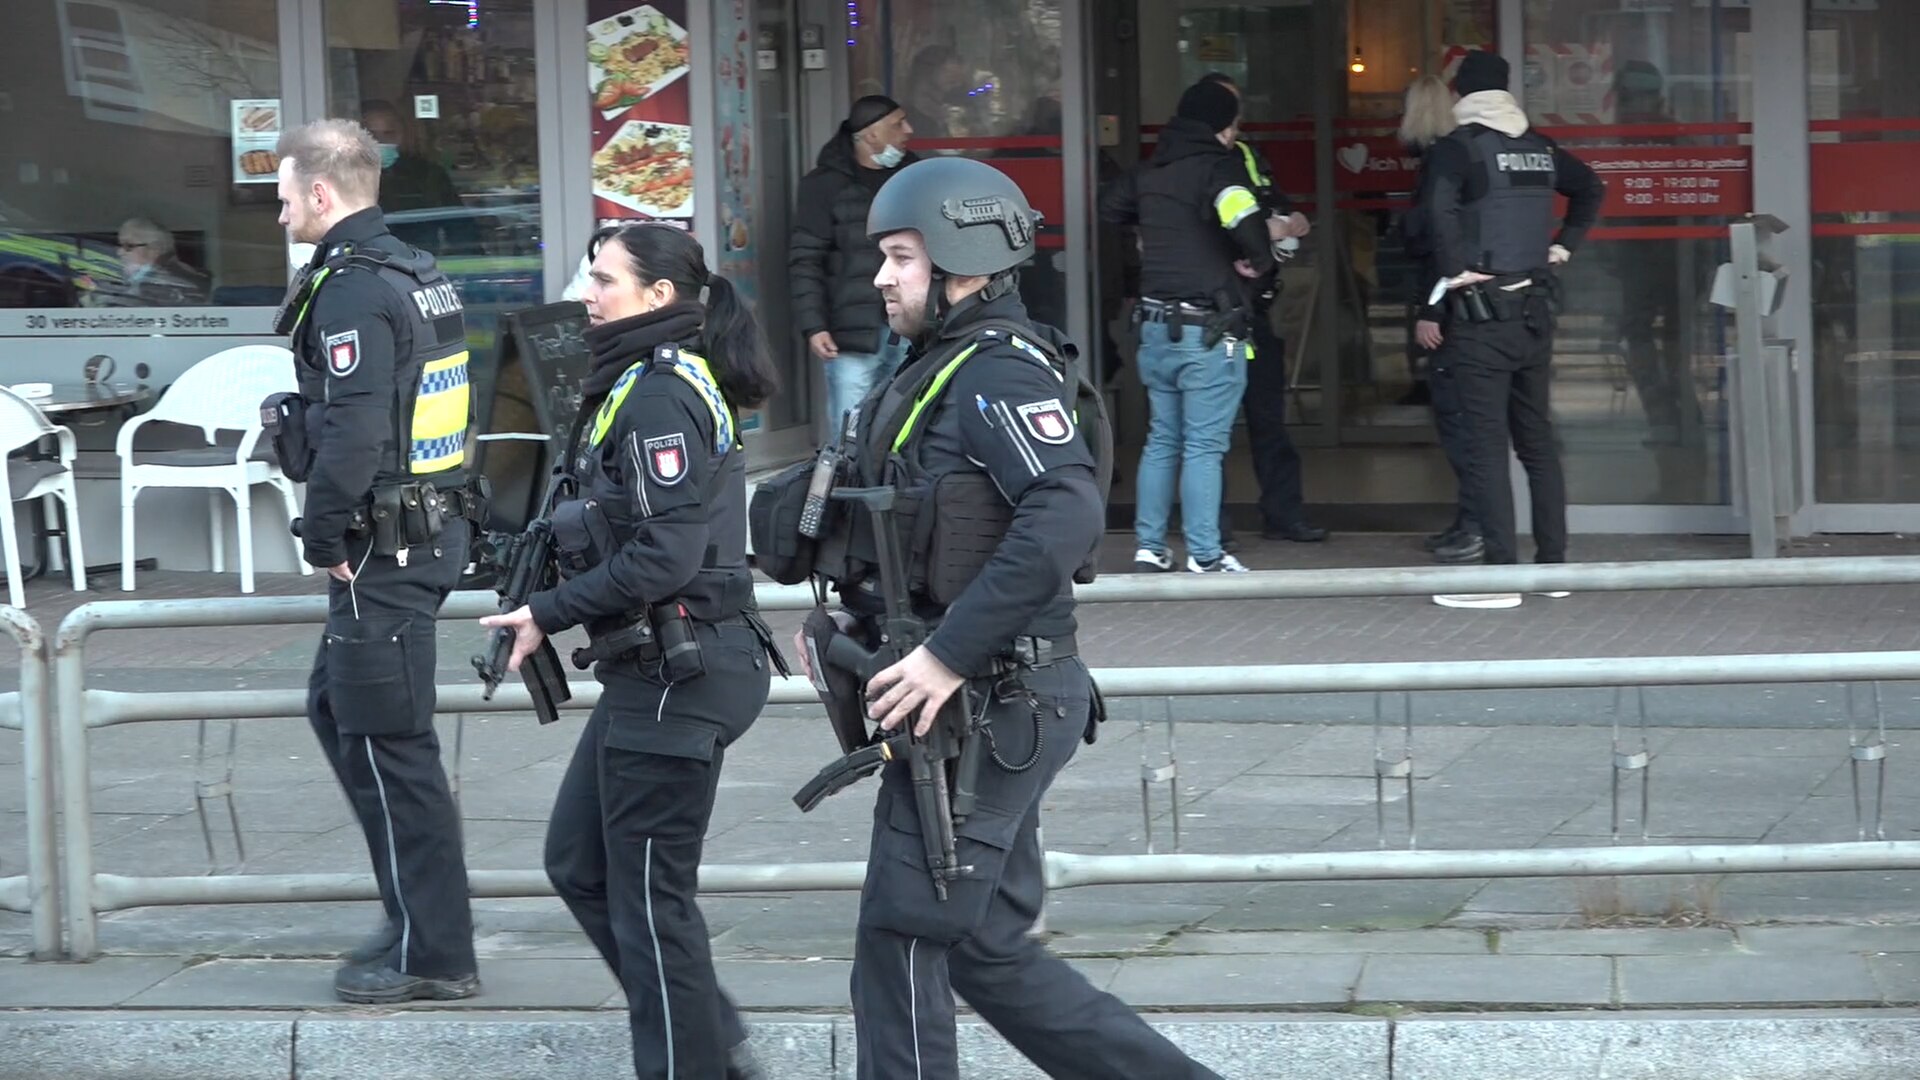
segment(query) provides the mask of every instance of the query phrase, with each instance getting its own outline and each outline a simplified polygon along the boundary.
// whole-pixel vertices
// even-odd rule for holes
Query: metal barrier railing
[[[21,664],[18,691],[0,694],[0,728],[21,731],[27,843],[27,873],[0,878],[0,909],[30,914],[33,958],[56,958],[61,950],[55,787],[51,756],[53,740],[49,694],[47,642],[37,622],[25,612],[12,606],[0,606],[0,626],[19,646]]]
[[[68,954],[82,960],[98,954],[97,913],[156,904],[278,902],[375,897],[371,876],[338,874],[132,877],[94,872],[88,734],[91,728],[146,721],[271,718],[305,715],[305,690],[260,690],[217,694],[93,691],[85,687],[85,646],[90,634],[104,629],[322,623],[327,610],[323,596],[166,601],[110,601],[82,605],[61,624],[53,643],[61,811],[67,826],[62,854]],[[1124,669],[1096,673],[1109,697],[1868,681],[1920,679],[1920,652],[1859,653]],[[1092,857],[1049,853],[1049,878],[1055,886],[1151,881],[1522,876],[1920,868],[1920,842],[1842,844],[1689,846],[1523,851],[1410,851],[1230,856],[1150,855]],[[1212,578],[1182,576],[1105,578],[1079,590],[1086,603],[1482,592],[1920,583],[1920,558],[1884,557],[1768,561],[1722,560],[1683,562],[1265,572]],[[703,867],[702,889],[719,892],[858,888],[863,862]],[[527,711],[531,704],[523,689],[511,685],[484,703],[477,685],[439,687],[441,712]],[[476,896],[549,896],[543,874],[476,871],[470,878]],[[463,592],[450,597],[441,619],[472,618],[495,610],[491,593]],[[763,610],[795,610],[813,605],[805,587],[760,587]],[[818,700],[804,679],[775,679],[770,704],[806,704]],[[599,685],[580,683],[568,708],[589,709],[598,701]]]

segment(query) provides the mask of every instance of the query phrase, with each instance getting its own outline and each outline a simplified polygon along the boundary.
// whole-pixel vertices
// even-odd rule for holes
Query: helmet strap
[[[993,275],[986,286],[977,294],[983,302],[990,302],[1018,290],[1018,271],[1009,269]]]
[[[924,348],[938,338],[942,326],[951,308],[947,296],[945,272],[934,265],[930,274],[922,325],[915,340]]]

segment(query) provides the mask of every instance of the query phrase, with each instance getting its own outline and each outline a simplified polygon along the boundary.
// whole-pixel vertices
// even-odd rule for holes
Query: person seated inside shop
[[[371,100],[363,103],[361,121],[378,144],[382,162],[378,203],[393,234],[412,245],[440,256],[482,254],[482,223],[464,209],[451,174],[443,165],[415,151],[409,128],[396,108],[387,101]]]
[[[128,218],[118,229],[116,248],[121,268],[118,280],[89,277],[78,280],[80,304],[91,307],[155,307],[207,305],[212,283],[207,273],[186,264],[177,253],[174,234],[148,218]]]

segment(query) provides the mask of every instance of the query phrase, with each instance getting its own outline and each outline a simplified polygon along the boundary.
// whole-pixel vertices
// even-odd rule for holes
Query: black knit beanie
[[[1204,123],[1216,134],[1232,126],[1239,116],[1239,101],[1230,89],[1215,82],[1203,81],[1194,84],[1183,91],[1175,114],[1179,117]]]

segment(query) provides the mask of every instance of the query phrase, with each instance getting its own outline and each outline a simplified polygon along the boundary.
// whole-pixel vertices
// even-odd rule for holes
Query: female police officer
[[[708,272],[699,242],[676,228],[647,225],[604,236],[596,246],[586,295],[592,364],[568,462],[576,490],[558,492],[550,511],[562,582],[514,612],[481,620],[516,632],[512,668],[551,634],[583,624],[592,645],[574,655],[576,665],[592,660],[604,689],[561,786],[547,836],[546,867],[555,887],[619,979],[628,997],[636,1073],[643,1080],[757,1076],[746,1054],[742,1023],[715,981],[704,920],[695,904],[697,870],[725,749],[749,728],[768,698],[770,642],[756,613],[746,557],[745,468],[732,410],[762,403],[776,383],[753,318],[726,279]]]

